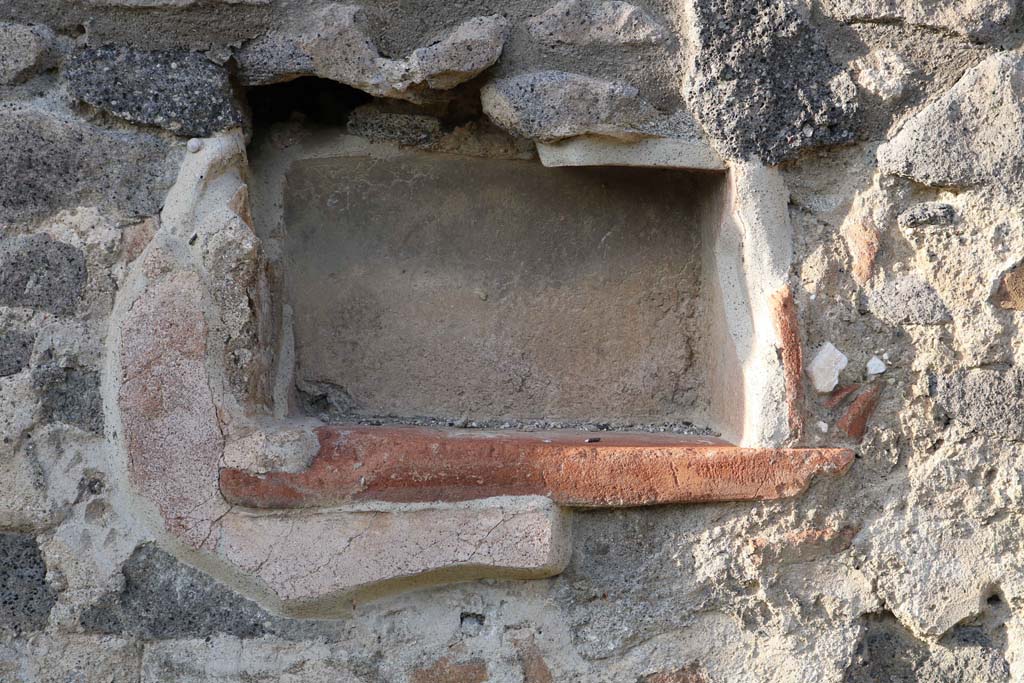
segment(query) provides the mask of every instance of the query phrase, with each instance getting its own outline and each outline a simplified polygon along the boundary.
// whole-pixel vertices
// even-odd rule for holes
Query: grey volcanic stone
[[[583,75],[557,71],[540,71],[496,80],[487,84],[481,91],[483,110],[492,121],[515,135],[546,142],[587,134],[595,134],[629,140],[644,137],[659,114],[651,105],[640,97],[637,89],[627,84],[607,81]]]
[[[612,0],[597,2],[593,0],[561,0],[543,13],[529,20],[527,24],[529,35],[540,42],[551,45],[586,45],[593,44],[626,45],[655,44],[666,40],[669,34],[651,15],[641,8],[627,2]]]
[[[259,38],[246,44],[235,56],[239,66],[237,75],[240,83],[245,86],[264,85],[289,80],[298,76],[314,74],[313,58],[301,48],[295,40],[277,35],[271,35]]]
[[[15,84],[23,81],[36,74],[46,63],[49,42],[52,36],[49,30],[41,27],[33,27],[20,24],[0,23],[0,85]]]
[[[1010,22],[1018,11],[1018,0],[960,0],[953,2],[946,0],[828,0],[832,13],[841,20],[855,22],[900,22],[962,34],[978,40],[988,40],[998,35]]]
[[[365,12],[361,7],[350,5],[328,5],[316,15],[314,25],[300,41],[300,46],[312,59],[316,75],[347,84],[374,95],[419,101],[423,91],[431,89],[443,90],[450,89],[473,78],[494,64],[499,58],[510,29],[508,21],[500,15],[474,17],[462,22],[437,41],[414,50],[407,57],[395,59],[382,56],[368,32]]]
[[[856,648],[853,660],[845,672],[843,683],[876,683],[880,681],[888,681],[894,683],[914,683],[919,680],[918,673],[928,657],[928,648],[926,644],[918,640],[890,615],[868,617],[865,630]]]
[[[725,155],[744,159],[757,158],[771,165],[797,156],[801,150],[853,140],[853,123],[857,109],[856,88],[846,71],[834,64],[813,30],[787,0],[705,0],[693,3],[696,34],[694,73],[687,96],[691,111]]]
[[[87,631],[110,634],[128,633],[143,639],[200,638],[216,634],[225,634],[243,638],[258,637],[266,633],[272,617],[254,603],[239,596],[201,572],[182,564],[151,543],[138,547],[122,567],[124,586],[120,592],[105,596],[81,615],[81,624]]]
[[[956,213],[954,207],[948,204],[940,202],[922,202],[911,207],[899,215],[898,224],[904,230],[921,226],[935,226],[952,224],[956,218]]]
[[[885,173],[904,176],[927,185],[947,187],[962,187],[990,183],[1010,188],[1019,187],[1024,180],[1024,137],[1019,133],[1024,127],[1024,110],[1018,84],[1024,75],[1024,58],[1007,53],[995,54],[965,73],[950,90],[907,121],[897,135],[878,150],[879,169]]]
[[[29,333],[16,331],[2,331],[0,335],[0,378],[18,373],[28,364],[31,354],[34,341],[34,335]]]
[[[1024,440],[1024,372],[1018,367],[1003,371],[992,369],[974,369],[961,371],[938,378],[935,389],[935,400],[950,416],[982,433],[1018,441]]]
[[[95,371],[74,367],[63,367],[55,362],[48,362],[34,368],[32,372],[33,385],[41,400],[44,419],[63,422],[97,433],[103,432],[103,420],[102,400],[99,390],[100,381],[99,374]]]
[[[924,642],[917,639],[889,614],[868,617],[866,627],[844,676],[843,683],[926,683],[1003,683],[1009,680],[1009,667],[998,646],[984,629],[972,626],[957,626],[942,640],[942,645],[931,648]]]
[[[0,305],[25,306],[48,311],[60,315],[68,315],[74,312],[87,279],[86,263],[83,253],[74,246],[54,240],[45,234],[18,236],[0,240]]]
[[[374,103],[356,108],[350,115],[346,125],[349,133],[375,141],[391,141],[406,145],[424,145],[435,141],[443,135],[440,119],[425,114],[390,111],[378,104]]]
[[[83,49],[73,56],[66,66],[65,77],[73,97],[131,122],[158,126],[184,136],[206,137],[218,131],[238,126],[243,123],[243,115],[234,96],[227,71],[199,54],[183,50],[143,51],[126,48],[102,47]]]
[[[167,163],[169,144],[153,135],[114,132],[32,106],[14,105],[0,108],[0,139],[5,141],[0,147],[0,177],[17,182],[0,182],[0,221],[14,222],[49,215],[61,209],[85,205],[120,208],[135,215],[150,215],[158,211],[166,190],[173,181],[172,165]]]
[[[0,631],[8,631],[16,634],[40,630],[46,627],[50,612],[56,600],[56,592],[46,581],[47,569],[36,540],[32,535],[20,533],[0,533]]]
[[[950,314],[945,304],[937,292],[923,279],[918,275],[910,274],[889,279],[882,287],[868,296],[868,304],[871,311],[883,321],[892,325],[910,324],[925,325],[939,324],[950,320]]]

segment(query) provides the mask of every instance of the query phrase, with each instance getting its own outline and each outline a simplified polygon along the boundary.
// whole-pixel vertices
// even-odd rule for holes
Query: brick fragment
[[[648,674],[638,679],[638,683],[711,683],[706,672],[700,664],[693,662],[679,669]]]
[[[780,350],[786,387],[786,395],[788,422],[791,439],[798,439],[802,433],[804,424],[803,413],[804,389],[802,379],[803,357],[797,313],[791,290],[787,285],[774,293],[771,300],[774,323],[781,346]]]
[[[879,383],[873,383],[856,397],[836,423],[837,427],[851,437],[857,440],[861,440],[866,432],[867,423],[877,407],[884,386]]]
[[[459,663],[452,662],[448,656],[438,660],[429,666],[413,671],[410,677],[410,683],[483,683],[488,680],[488,676],[486,664],[482,659],[473,659]]]

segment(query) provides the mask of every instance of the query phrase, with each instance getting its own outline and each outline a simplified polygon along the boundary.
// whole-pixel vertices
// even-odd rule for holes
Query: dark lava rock
[[[34,368],[32,372],[33,385],[41,400],[44,419],[71,424],[95,433],[102,433],[104,421],[101,396],[99,390],[100,380],[98,372],[75,367],[63,367],[53,361]]]
[[[940,202],[922,202],[911,207],[898,216],[898,225],[905,230],[921,226],[931,226],[948,225],[955,222],[956,214],[954,207],[948,204]]]
[[[47,569],[36,540],[32,535],[20,533],[0,533],[0,631],[9,631],[17,634],[41,630],[47,625],[50,612],[56,600],[56,592],[46,581]]]
[[[869,616],[864,633],[857,645],[853,661],[846,671],[843,683],[875,683],[879,681],[887,681],[891,683],[917,683],[918,673],[928,657],[928,649],[926,644],[918,640],[910,633],[891,615]]]
[[[688,98],[691,111],[727,156],[759,160],[772,165],[797,156],[802,150],[850,141],[854,138],[853,125],[857,109],[856,88],[848,74],[832,62],[816,34],[787,0],[704,0],[693,4],[696,27],[695,70]]]
[[[50,215],[61,209],[89,205],[105,208],[116,207],[134,215],[151,215],[158,211],[176,172],[176,159],[169,159],[170,144],[150,134],[112,131],[40,108],[20,105],[0,106],[0,174],[6,180],[0,183],[0,222],[17,222]]]
[[[24,306],[48,311],[58,315],[68,315],[73,313],[81,296],[87,277],[85,258],[82,252],[74,246],[54,240],[45,234],[18,236],[0,240],[0,304],[11,306]]]
[[[35,336],[29,333],[14,331],[2,331],[0,335],[0,377],[16,374],[26,367],[30,359]]]
[[[75,98],[131,122],[158,126],[183,136],[207,137],[216,132],[241,125],[244,117],[234,95],[227,71],[199,54],[184,50],[141,51],[128,48],[103,47],[82,49],[69,60],[65,73],[70,92]]]
[[[87,631],[108,634],[128,633],[143,639],[200,638],[218,634],[226,634],[242,638],[258,637],[266,633],[273,618],[254,603],[243,598],[199,571],[183,564],[152,544],[145,544],[137,548],[123,566],[124,586],[120,593],[106,595],[82,615],[81,624]]]

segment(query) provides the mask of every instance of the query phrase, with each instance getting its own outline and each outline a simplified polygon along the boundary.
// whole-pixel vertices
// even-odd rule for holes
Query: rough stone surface
[[[124,585],[120,591],[104,596],[81,615],[81,625],[87,632],[109,634],[128,634],[145,640],[194,637],[203,638],[218,634],[226,634],[241,638],[254,638],[266,634],[274,619],[255,604],[239,596],[199,571],[182,564],[150,543],[136,549],[122,567]]]
[[[640,138],[653,134],[659,114],[650,104],[641,98],[637,89],[627,84],[607,81],[573,73],[546,71],[499,79],[486,85],[480,94],[484,111],[492,121],[514,134],[546,142],[587,134],[607,136],[627,140]]]
[[[963,187],[993,182],[1005,187],[1018,187],[1024,179],[1024,137],[1020,132],[1024,124],[1024,109],[1017,84],[1022,77],[1022,57],[1000,52],[965,73],[956,85],[905,123],[897,135],[878,150],[879,168],[887,173],[901,175],[927,185]]]
[[[0,333],[0,377],[16,374],[27,366],[32,352],[32,346],[35,338],[33,334],[13,330]]]
[[[1002,278],[998,289],[995,295],[995,299],[1000,307],[1013,310],[1024,310],[1024,268],[1018,265],[1004,274]]]
[[[227,71],[198,54],[185,51],[146,51],[124,48],[104,47],[84,49],[73,56],[66,65],[64,73],[71,95],[77,99],[131,122],[163,128],[179,135],[204,137],[218,131],[242,125],[243,116],[235,101]]]
[[[935,393],[938,403],[951,417],[980,432],[1017,441],[1024,441],[1024,373],[1018,367],[1006,371],[976,369],[959,372],[937,378]]]
[[[42,266],[14,289],[35,299],[0,308],[0,681],[44,683],[405,683],[440,662],[504,683],[701,681],[991,683],[1024,680],[1024,524],[1023,328],[1016,293],[1024,248],[1019,2],[1007,0],[629,1],[637,10],[605,0],[417,3],[368,0],[358,30],[374,52],[343,44],[324,59],[371,57],[370,67],[403,65],[420,48],[436,64],[447,53],[460,80],[498,53],[485,30],[471,32],[485,54],[433,51],[466,22],[500,13],[508,28],[495,62],[448,91],[415,84],[387,102],[318,75],[306,41],[344,33],[331,0],[0,0],[5,84],[0,89],[0,244],[78,255],[86,276],[55,280]],[[275,180],[295,158],[329,158],[343,148],[347,158],[472,157],[503,164],[570,163],[547,173],[586,174],[578,165],[701,163],[715,215],[699,245],[703,299],[719,298],[753,327],[713,346],[707,382],[736,413],[754,411],[753,386],[773,397],[755,408],[780,429],[757,437],[786,439],[786,410],[805,421],[794,448],[854,447],[857,457],[843,477],[822,477],[795,499],[560,512],[535,499],[526,507],[505,499],[391,511],[369,508],[294,512],[230,509],[215,486],[221,467],[302,469],[304,446],[252,436],[301,417],[281,287],[294,270],[280,261],[291,225],[274,211],[290,198]],[[239,85],[274,84],[238,93],[253,104],[252,144],[234,143],[235,157],[207,162],[220,138],[178,139],[173,132],[76,101],[57,67],[86,49],[183,52],[207,61]],[[637,103],[594,113],[542,87],[515,109],[611,131],[542,145],[499,129],[482,114],[479,92],[490,83],[549,71],[635,88]],[[809,359],[827,341],[850,357],[834,391],[818,395],[806,373],[750,371],[787,363],[796,339]],[[640,243],[648,233],[647,210],[680,193],[669,184],[630,203],[603,246]],[[587,247],[553,272],[621,257],[622,251],[564,237],[578,214],[544,229],[552,253]],[[635,311],[691,305],[691,290],[661,287],[616,309],[613,328]],[[570,517],[574,534],[557,556],[536,554],[544,569],[506,575],[507,561],[535,552]],[[417,176],[388,186],[426,217],[448,216],[452,205],[436,195],[416,195]],[[103,432],[84,429],[59,413],[87,416],[75,386],[95,386],[103,400]],[[858,442],[838,425],[872,386],[884,387]],[[467,248],[500,220],[480,211],[438,253]],[[376,195],[381,186],[339,173],[324,201]],[[431,310],[452,314],[501,301],[455,288]],[[365,325],[373,298],[357,295],[329,324]],[[367,585],[396,573],[406,577],[378,592],[321,600],[340,586]],[[396,250],[422,245],[422,220],[395,222]],[[539,183],[523,203],[560,207],[559,185]],[[795,323],[779,326],[772,298],[786,286]],[[654,43],[640,24],[605,22],[607,17],[652,17],[664,36]],[[481,270],[510,251],[487,242],[477,252]],[[160,97],[190,102],[195,91],[163,82]],[[656,342],[681,345],[692,335],[668,325]],[[565,293],[551,286],[535,290],[534,311]],[[139,417],[118,403],[126,371]],[[606,396],[621,378],[596,356]],[[581,348],[593,338],[570,328],[558,342]],[[121,73],[90,71],[91,82],[117,82]],[[532,260],[488,272],[530,273]],[[192,181],[168,192],[182,163]],[[595,418],[582,424],[601,438],[609,425]],[[883,375],[865,375],[872,357],[885,360]],[[338,282],[324,281],[312,296],[339,292]],[[508,420],[511,428],[538,429],[545,422]],[[424,259],[432,273],[451,274],[440,260]],[[352,232],[344,221],[327,221],[324,231]],[[855,115],[846,72],[858,88]],[[196,279],[172,277],[184,264]]]
[[[381,56],[366,28],[367,18],[362,7],[351,5],[332,5],[325,8],[316,16],[315,25],[299,42],[302,51],[309,55],[317,75],[356,87],[373,95],[415,100],[420,99],[424,90],[435,89],[446,90],[471,79],[492,65],[500,56],[509,28],[507,21],[500,15],[474,17],[461,23],[434,43],[414,50],[406,57],[397,60]]]
[[[949,225],[955,222],[956,214],[953,206],[940,202],[922,202],[911,207],[899,215],[898,220],[899,227],[904,230],[910,230],[924,226],[938,226]]]
[[[20,533],[0,533],[0,630],[21,634],[42,630],[46,626],[56,598],[56,591],[47,581],[47,569],[35,538],[31,535]]]
[[[33,368],[32,373],[33,385],[39,397],[45,419],[67,423],[95,433],[103,432],[103,409],[99,389],[100,380],[98,371],[73,366],[65,367],[56,362],[50,361]]]
[[[914,74],[913,69],[899,53],[888,49],[881,49],[872,52],[864,58],[854,63],[856,71],[856,82],[861,88],[884,102],[898,100],[906,95],[909,90],[909,82]]]
[[[85,257],[79,249],[69,244],[54,240],[45,234],[18,236],[0,239],[0,305],[29,307],[44,310],[59,315],[68,315],[74,312],[83,292],[87,277]]]
[[[1004,30],[1015,16],[1018,9],[1018,0],[968,0],[950,3],[943,0],[829,0],[827,4],[833,14],[845,21],[860,22],[887,22],[898,21],[939,30],[962,34],[981,40],[991,39]]]
[[[620,0],[606,0],[599,2],[588,0],[560,0],[548,10],[527,22],[529,33],[535,39],[543,43],[577,45],[601,44],[628,45],[661,42],[668,37],[667,31],[644,9]]]
[[[51,37],[47,29],[8,23],[0,23],[0,85],[17,84],[33,76],[45,65],[49,48],[48,39]]]
[[[869,296],[869,306],[872,312],[885,322],[895,325],[905,324],[924,325],[935,325],[950,321],[948,308],[934,288],[918,276],[911,274],[893,277]]]
[[[154,137],[114,131],[84,123],[65,114],[54,113],[47,108],[16,104],[0,109],[0,135],[8,142],[0,151],[0,172],[7,178],[18,178],[17,183],[7,182],[0,184],[0,221],[26,220],[80,205],[116,207],[135,214],[155,213],[172,179],[167,174],[166,159],[169,151],[165,142]]]
[[[771,165],[798,155],[802,150],[853,140],[853,118],[857,110],[856,88],[847,71],[832,62],[823,44],[791,3],[784,0],[714,0],[694,3],[693,10],[697,40],[694,71],[687,98],[693,113],[724,156],[761,160]]]

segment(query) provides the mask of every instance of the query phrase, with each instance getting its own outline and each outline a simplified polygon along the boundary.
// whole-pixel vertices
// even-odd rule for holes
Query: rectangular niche
[[[711,424],[713,297],[706,285],[706,243],[722,220],[723,175],[688,171],[614,167],[548,168],[531,161],[486,159],[413,152],[374,153],[374,145],[349,140],[346,152],[298,157],[283,165],[276,238],[283,298],[292,310],[296,385],[310,398],[352,417],[467,419],[487,423],[541,420],[568,423],[606,423],[613,426]]]

